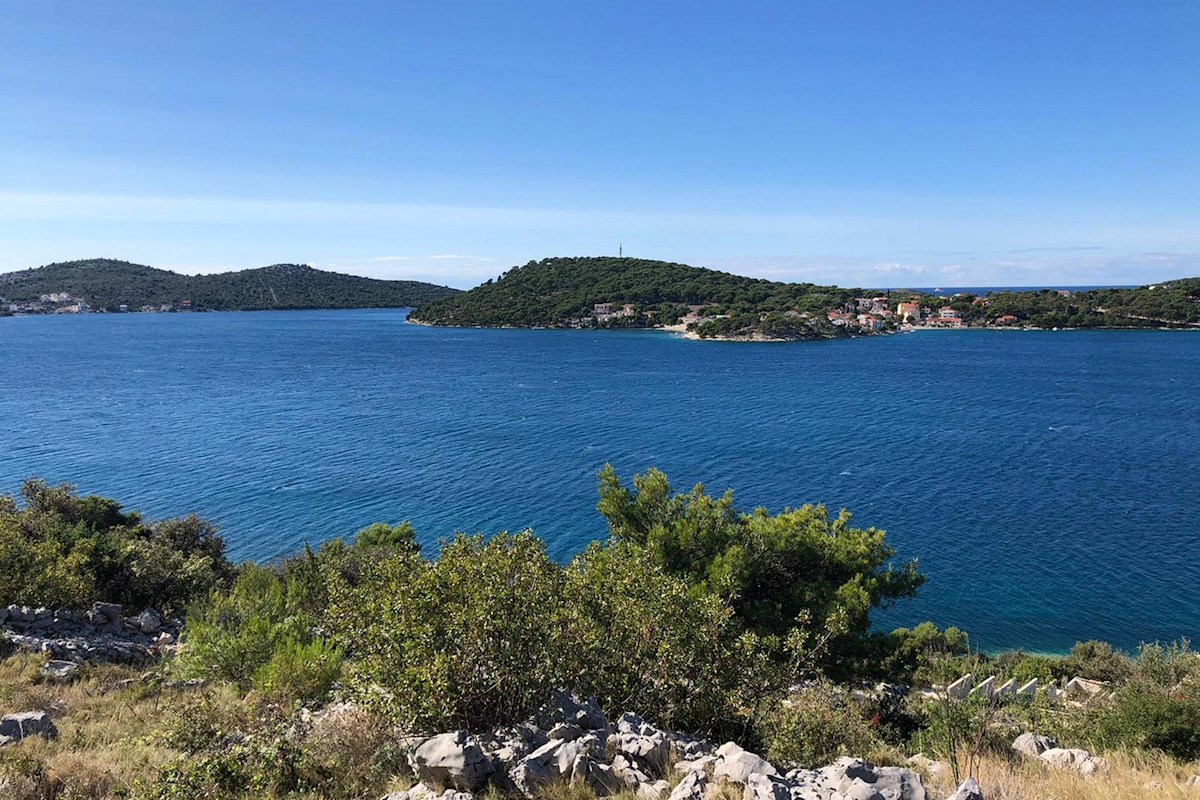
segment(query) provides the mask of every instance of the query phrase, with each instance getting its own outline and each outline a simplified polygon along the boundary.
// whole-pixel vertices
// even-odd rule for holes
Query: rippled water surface
[[[1060,650],[1083,638],[1104,638],[1130,648],[1139,641],[1200,635],[1200,334],[1153,332],[935,332],[824,343],[757,345],[690,342],[659,333],[455,330],[405,325],[402,311],[0,318],[0,419],[4,433],[0,493],[11,493],[30,474],[114,497],[156,518],[196,511],[222,526],[234,558],[268,559],[378,520],[410,519],[428,543],[454,530],[535,529],[563,559],[606,531],[595,509],[596,471],[609,460],[625,478],[654,464],[681,489],[703,480],[713,492],[733,486],[740,505],[779,508],[811,501],[853,510],[857,524],[883,527],[902,555],[918,556],[929,579],[918,599],[889,610],[884,624],[934,620],[967,628],[980,646]]]

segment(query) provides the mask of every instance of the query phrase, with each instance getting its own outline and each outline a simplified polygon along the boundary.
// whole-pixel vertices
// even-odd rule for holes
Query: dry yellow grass
[[[985,757],[974,774],[988,800],[1131,800],[1135,798],[1178,798],[1190,800],[1200,800],[1200,787],[1187,789],[1187,778],[1200,771],[1200,766],[1180,764],[1165,756],[1140,752],[1134,753],[1116,752],[1104,754],[1110,765],[1110,771],[1092,778],[1083,778],[1074,773],[1050,768],[1031,758]],[[949,797],[955,789],[948,776],[944,781],[925,781],[931,798]]]
[[[84,670],[78,679],[68,683],[50,682],[39,675],[44,658],[19,654],[0,660],[0,713],[44,709],[52,714],[60,735],[54,742],[34,738],[0,751],[0,800],[66,800],[70,798],[125,797],[138,781],[147,781],[183,754],[165,744],[162,734],[188,705],[202,702],[215,713],[234,715],[245,712],[247,702],[227,687],[208,687],[201,692],[161,689],[141,680],[138,672],[118,667],[95,667]],[[1164,756],[1141,752],[1104,753],[1110,764],[1109,772],[1090,779],[1046,767],[1031,758],[986,756],[974,772],[988,800],[1130,800],[1134,798],[1172,798],[1200,800],[1200,788],[1186,789],[1187,778],[1200,772],[1200,764],[1180,764]],[[328,765],[338,771],[368,762],[360,750],[374,750],[387,738],[364,720],[358,719],[313,732],[313,739],[321,750],[342,755]],[[545,787],[540,800],[595,800],[587,789],[556,784]],[[950,796],[955,788],[949,778],[925,781],[932,800]],[[893,749],[865,754],[877,763],[901,763],[904,755]],[[741,800],[741,792],[734,787],[722,787],[712,800]],[[394,776],[386,787],[391,792],[410,786],[412,777]],[[487,790],[480,800],[502,800],[493,790]],[[638,800],[632,793],[624,793],[614,800]]]
[[[75,681],[53,682],[39,675],[46,658],[23,653],[0,660],[0,714],[41,709],[51,714],[60,735],[53,742],[34,737],[0,751],[0,774],[9,781],[0,792],[6,800],[16,800],[66,797],[105,798],[129,791],[137,779],[148,779],[180,753],[160,744],[154,734],[165,727],[180,702],[180,692],[158,689],[139,680],[141,673],[117,666],[87,666]],[[224,688],[205,690],[219,702],[231,706],[238,698]]]

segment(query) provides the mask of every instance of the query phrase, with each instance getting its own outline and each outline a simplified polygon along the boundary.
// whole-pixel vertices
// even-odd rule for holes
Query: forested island
[[[119,312],[196,310],[237,311],[280,309],[412,308],[457,294],[460,290],[423,282],[380,280],[331,272],[297,264],[282,264],[231,272],[192,276],[118,260],[92,259],[50,264],[39,268],[0,274],[0,313],[77,313],[91,311]]]
[[[653,468],[625,484],[608,466],[599,474],[599,511],[608,532],[564,565],[549,557],[545,543],[531,534],[455,535],[436,546],[406,523],[379,523],[269,565],[231,564],[216,528],[196,516],[153,522],[106,499],[29,479],[17,497],[0,497],[0,796],[16,800],[59,798],[180,800],[278,797],[411,800],[500,800],[670,800],[806,800],[946,797],[966,775],[1008,790],[988,797],[1128,798],[1125,787],[1190,785],[1200,753],[1200,659],[1186,643],[1145,645],[1133,655],[1090,641],[1061,656],[974,652],[965,632],[928,623],[887,632],[871,626],[871,611],[911,597],[924,582],[914,560],[898,557],[881,530],[853,526],[849,514],[810,504],[776,513],[736,508],[732,492],[678,491]]]
[[[1200,328],[1200,278],[1178,280],[1131,289],[1003,291],[979,295],[963,293],[950,296],[907,289],[873,290],[769,281],[663,261],[613,257],[549,258],[517,267],[469,291],[425,305],[411,316],[413,322],[434,325],[490,327],[656,328],[680,331],[695,338],[775,341],[829,338],[890,332],[906,327],[1087,328]]]

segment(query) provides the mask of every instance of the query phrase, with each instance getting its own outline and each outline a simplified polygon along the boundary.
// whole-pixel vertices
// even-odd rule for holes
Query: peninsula
[[[150,312],[200,310],[229,311],[237,310],[387,308],[413,307],[455,295],[461,290],[424,282],[380,280],[325,271],[298,264],[280,264],[254,269],[192,276],[123,261],[107,259],[90,259],[52,264],[34,269],[0,274],[0,315],[23,313],[85,313],[89,311],[128,312]]]
[[[1131,289],[1002,291],[979,295],[967,293],[948,296],[916,290],[875,290],[768,281],[665,261],[607,257],[548,258],[517,267],[469,291],[432,302],[418,309],[409,319],[420,324],[467,327],[640,328],[675,330],[693,338],[756,341],[784,341],[868,335],[918,327],[941,328],[1177,328],[1200,327],[1200,278],[1183,279]]]

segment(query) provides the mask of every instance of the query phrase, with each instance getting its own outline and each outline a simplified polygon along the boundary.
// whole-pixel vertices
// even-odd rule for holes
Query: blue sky
[[[774,278],[872,286],[1137,283],[1200,273],[1200,3],[1194,2],[694,2],[152,2],[39,2],[4,2],[0,40],[0,271],[89,256],[117,257],[188,272],[207,272],[287,261],[371,276],[417,278],[467,287],[532,258],[624,252]]]

